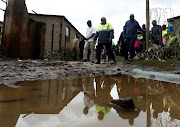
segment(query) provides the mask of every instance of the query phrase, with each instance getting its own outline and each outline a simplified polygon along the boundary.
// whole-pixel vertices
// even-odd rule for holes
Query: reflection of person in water
[[[88,113],[89,109],[93,107],[94,105],[94,103],[95,91],[93,83],[94,85],[94,77],[84,77],[82,80],[83,89],[84,93],[84,100],[83,98],[85,107],[84,109],[83,112],[86,116]]]
[[[144,79],[135,79],[134,88],[134,93],[135,97],[134,102],[136,106],[137,109],[139,110],[143,110],[144,113],[146,110],[146,102],[149,101],[150,104],[150,100],[147,100],[148,98],[145,96],[149,93],[146,93],[149,91],[146,91],[146,87],[145,84]]]
[[[128,112],[123,110],[116,107],[113,107],[119,115],[119,117],[121,117],[123,119],[128,119],[129,120],[129,124],[132,125],[134,125],[134,119],[138,117],[140,112],[138,111],[128,111]]]
[[[105,115],[109,113],[111,111],[111,107],[109,107],[109,103],[111,102],[112,98],[110,94],[111,90],[113,87],[115,83],[116,82],[112,79],[111,79],[107,76],[101,77],[99,76],[95,78],[96,86],[96,92],[95,105],[96,109],[98,112],[98,118],[99,120],[103,120]]]
[[[158,113],[162,113],[163,111],[163,89],[162,91],[163,85],[159,82],[155,83],[157,84],[152,84],[155,86],[152,87],[154,92],[153,91],[152,98],[152,108],[154,111],[153,116],[154,118],[158,118]]]
[[[83,111],[84,114],[87,115],[90,108],[92,108],[94,105],[94,100],[90,97],[92,96],[91,93],[84,92],[84,103],[85,107]]]
[[[119,117],[123,118],[124,119],[129,119],[129,124],[132,125],[134,124],[134,119],[138,117],[140,112],[143,108],[142,104],[143,105],[145,106],[144,108],[146,109],[146,105],[144,100],[143,102],[143,98],[144,98],[141,94],[141,87],[143,86],[139,86],[143,84],[139,84],[136,82],[138,81],[133,78],[129,76],[123,75],[123,77],[118,78],[117,89],[117,93],[118,91],[119,98],[124,98],[131,97],[134,103],[136,110],[137,111],[128,111],[130,112],[124,111],[118,108],[113,106],[113,107],[119,115]]]
[[[165,89],[166,96],[166,100],[168,101],[164,102],[162,102],[170,108],[169,114],[170,112],[171,121],[175,119],[180,120],[180,100],[179,102],[180,91],[179,87],[176,87],[175,84],[170,84],[166,85],[166,91]]]

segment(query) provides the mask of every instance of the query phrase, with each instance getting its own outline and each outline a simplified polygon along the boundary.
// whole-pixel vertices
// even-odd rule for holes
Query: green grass
[[[155,67],[163,69],[167,68],[180,67],[180,63],[177,58],[168,58],[164,60],[166,61],[165,62],[161,61],[157,60],[159,59],[151,60],[147,61],[142,59],[133,61],[132,64],[133,64],[145,67],[147,66],[148,67]],[[124,60],[124,58],[119,56],[116,56],[116,60],[119,62],[123,62]]]
[[[124,60],[124,58],[120,56],[117,56],[115,57],[117,62],[123,62]]]

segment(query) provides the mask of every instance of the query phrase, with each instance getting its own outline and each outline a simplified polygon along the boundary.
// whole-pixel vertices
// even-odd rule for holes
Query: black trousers
[[[135,45],[136,38],[132,37],[133,38],[126,38],[126,40],[127,48],[130,53],[130,59],[133,59],[135,55],[134,45]]]
[[[80,48],[80,58],[82,61],[83,57],[83,52],[84,48]]]
[[[101,55],[101,51],[103,48],[104,45],[106,48],[106,52],[109,58],[113,60],[115,60],[115,56],[114,56],[112,48],[112,44],[110,43],[98,43],[97,50],[97,59],[99,63],[100,61]]]
[[[128,60],[128,50],[127,45],[124,41],[121,46],[121,53],[125,60]]]

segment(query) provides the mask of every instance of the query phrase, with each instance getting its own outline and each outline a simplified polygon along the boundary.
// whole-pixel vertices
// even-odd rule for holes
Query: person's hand
[[[112,38],[109,38],[109,42],[112,42]]]
[[[124,38],[124,42],[125,44],[127,40],[125,39],[127,38]]]

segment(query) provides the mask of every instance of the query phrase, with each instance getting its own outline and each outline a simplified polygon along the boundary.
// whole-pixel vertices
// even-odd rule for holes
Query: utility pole
[[[148,49],[150,34],[149,29],[150,25],[150,21],[149,8],[149,0],[146,0],[146,54],[148,59]]]

